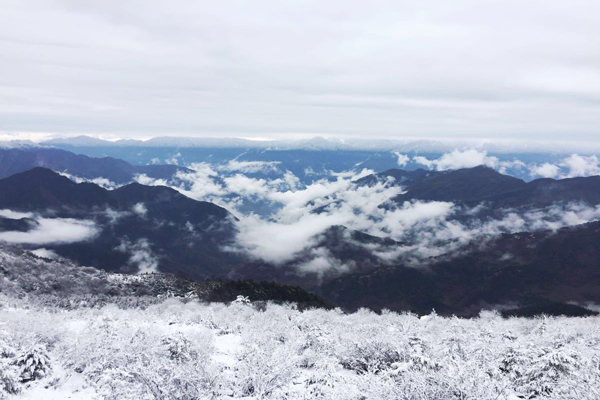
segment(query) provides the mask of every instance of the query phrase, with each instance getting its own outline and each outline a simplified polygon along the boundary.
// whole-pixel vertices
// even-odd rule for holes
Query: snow
[[[13,396],[15,399],[40,400],[88,400],[96,398],[98,396],[95,390],[87,383],[82,374],[73,373],[68,375],[66,371],[62,370],[54,375],[64,374],[59,379],[59,383],[55,386],[45,386],[41,384],[35,385],[31,389],[23,391],[21,394]]]
[[[352,314],[316,309],[301,312],[289,306],[270,305],[264,310],[244,301],[230,304],[204,304],[168,299],[141,309],[119,307],[118,301],[100,309],[83,307],[67,310],[47,305],[39,307],[27,300],[11,299],[0,296],[0,355],[0,375],[12,372],[12,380],[21,376],[14,359],[42,359],[43,375],[29,382],[16,383],[22,393],[4,396],[16,399],[141,399],[166,398],[261,399],[456,399],[513,399],[538,393],[536,399],[600,399],[600,373],[597,362],[600,357],[600,317],[572,318],[503,319],[498,314],[487,312],[474,319],[445,318],[432,314],[420,320],[416,315],[385,312],[379,315],[364,309]]]
[[[215,345],[216,353],[212,357],[213,360],[218,363],[228,367],[233,367],[236,362],[236,355],[240,352],[242,348],[241,341],[242,338],[238,335],[229,334],[215,337]]]

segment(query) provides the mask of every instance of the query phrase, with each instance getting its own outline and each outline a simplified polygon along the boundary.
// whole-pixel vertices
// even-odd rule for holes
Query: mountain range
[[[292,150],[358,150],[381,151],[397,151],[421,153],[440,153],[468,147],[474,147],[492,152],[505,153],[549,153],[568,154],[573,152],[586,153],[597,152],[600,148],[596,143],[587,143],[583,146],[561,141],[554,142],[548,141],[542,145],[537,142],[528,143],[524,141],[516,143],[488,141],[484,142],[471,140],[457,140],[449,141],[408,139],[402,140],[376,139],[349,139],[326,138],[317,136],[308,139],[286,140],[255,140],[239,138],[183,137],[154,137],[148,140],[124,139],[112,141],[82,135],[77,137],[56,138],[45,141],[40,144],[67,148],[84,147],[161,147],[184,148],[188,147],[207,148],[250,148]]]
[[[196,280],[232,278],[277,281],[285,284],[299,285],[341,306],[351,309],[362,307],[383,308],[428,313],[433,308],[442,313],[470,314],[487,307],[540,309],[544,304],[560,308],[570,301],[581,305],[600,302],[600,221],[555,230],[485,235],[442,255],[426,258],[415,264],[402,259],[382,261],[370,248],[397,249],[411,244],[373,236],[341,226],[333,226],[314,240],[314,248],[322,248],[340,262],[355,265],[350,271],[320,276],[298,272],[297,266],[308,261],[312,248],[298,253],[292,261],[277,265],[251,258],[236,249],[236,218],[225,209],[212,203],[193,200],[168,187],[128,184],[114,190],[107,190],[92,183],[77,183],[48,169],[38,167],[0,180],[0,210],[12,210],[0,216],[0,234],[36,232],[42,225],[58,221],[66,223],[85,221],[96,231],[81,240],[57,242],[41,239],[36,242],[21,242],[25,249],[35,250],[40,247],[81,264],[106,270],[135,273],[142,264],[150,271],[167,272]],[[405,192],[380,207],[390,207],[416,201],[446,201],[471,207],[484,203],[492,212],[475,216],[482,219],[507,208],[521,210],[573,202],[594,206],[600,203],[600,177],[576,178],[559,180],[543,179],[527,182],[501,174],[485,166],[453,171],[391,170],[361,179],[356,185],[371,185],[378,181],[402,185]]]
[[[559,203],[579,202],[591,205],[600,204],[600,176],[569,178],[557,180],[547,178],[537,179],[529,182],[507,175],[502,174],[491,168],[484,166],[480,166],[472,168],[444,171],[429,171],[422,169],[411,171],[393,169],[362,178],[357,182],[366,186],[393,178],[393,184],[400,185],[404,188],[405,192],[392,199],[394,203],[401,204],[407,201],[442,201],[462,204],[473,207],[483,203],[492,209],[513,208],[544,207]]]
[[[115,184],[119,185],[132,182],[135,176],[142,174],[155,179],[166,179],[170,178],[179,171],[190,172],[187,168],[170,165],[132,165],[126,161],[110,157],[96,158],[70,152],[63,149],[28,146],[16,148],[0,148],[0,178],[7,177],[17,173],[26,171],[36,167],[44,167],[62,173],[69,174],[75,177],[90,180],[103,178]]]

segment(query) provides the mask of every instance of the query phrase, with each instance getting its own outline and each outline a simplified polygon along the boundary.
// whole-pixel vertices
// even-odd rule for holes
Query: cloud
[[[110,224],[115,224],[120,219],[131,215],[131,212],[127,211],[121,211],[115,210],[109,207],[101,213],[108,218],[109,225]]]
[[[245,197],[258,196],[266,197],[270,192],[267,181],[264,179],[254,179],[241,174],[237,174],[233,176],[225,178],[223,180],[226,186],[226,188],[229,192],[238,194]]]
[[[0,212],[0,217],[2,217],[12,219],[32,218],[35,214],[26,212],[28,213],[14,211],[7,209],[1,209]]]
[[[426,158],[427,157],[421,156],[416,156],[412,158],[415,163],[423,165],[430,169],[431,169],[435,166],[435,162]]]
[[[252,256],[270,262],[278,264],[293,260],[299,252],[316,243],[314,237],[330,227],[347,221],[343,216],[310,214],[296,220],[285,223],[264,220],[256,216],[243,217],[238,224],[239,233],[237,239],[240,248]]]
[[[133,177],[134,181],[143,185],[154,186],[169,186],[169,182],[167,181],[168,180],[151,178],[145,174],[138,174]]]
[[[44,248],[40,248],[30,251],[33,254],[39,257],[50,259],[57,259],[61,257],[57,254],[57,253],[52,250],[51,250]]]
[[[572,154],[572,155],[564,159],[560,165],[564,167],[569,169],[568,173],[565,176],[566,178],[591,176],[596,175],[600,175],[600,164],[599,160],[597,156],[581,156],[576,154]]]
[[[68,178],[77,183],[90,182],[102,187],[108,190],[112,190],[122,186],[117,184],[113,182],[108,179],[102,177],[98,177],[91,179],[79,177],[68,173],[66,171],[62,171],[57,173]]]
[[[435,167],[438,171],[451,170],[476,167],[476,166],[483,165],[493,168],[497,168],[500,162],[497,157],[487,155],[487,150],[468,149],[463,151],[457,150],[444,154],[439,158],[434,160],[430,160],[422,156],[417,156],[412,159],[417,163],[422,164],[431,169]]]
[[[142,202],[143,203],[138,203],[136,204],[132,207],[132,211],[136,214],[141,217],[145,217],[148,211],[144,203]]]
[[[479,237],[525,231],[552,230],[600,219],[600,207],[590,207],[575,203],[525,211],[505,210],[499,213],[503,216],[498,219],[475,217],[485,209],[485,204],[473,208],[459,207],[449,202],[406,202],[397,206],[379,207],[403,190],[382,181],[374,186],[357,186],[350,177],[340,177],[335,181],[318,181],[300,190],[278,191],[266,184],[262,186],[269,199],[283,206],[267,219],[255,215],[241,216],[238,225],[238,248],[257,258],[276,264],[288,263],[298,259],[304,261],[295,267],[302,274],[313,272],[320,276],[324,273],[352,270],[352,265],[345,265],[324,251],[320,251],[319,238],[326,230],[336,225],[341,225],[379,237],[390,238],[402,243],[396,246],[367,244],[363,245],[384,261],[397,262],[400,257],[408,264],[420,265],[422,260],[456,250]],[[466,220],[460,216],[470,216]]]
[[[134,266],[138,268],[138,273],[159,273],[158,266],[159,265],[158,258],[153,254],[150,243],[147,239],[143,238],[133,242],[126,239],[122,240],[121,244],[115,249],[119,251],[131,254],[128,261],[129,265]]]
[[[279,172],[273,177],[249,177],[239,170],[224,170],[206,163],[194,164],[192,173],[179,172],[174,180],[166,183],[183,193],[199,200],[209,200],[235,211],[238,218],[236,244],[227,248],[276,265],[294,265],[299,274],[335,274],[351,271],[355,266],[336,259],[321,243],[322,235],[333,226],[340,225],[378,237],[393,239],[400,244],[394,245],[361,244],[384,262],[422,265],[423,260],[456,250],[480,237],[522,231],[553,230],[598,219],[600,214],[598,209],[575,204],[554,206],[543,209],[522,211],[502,210],[497,220],[486,217],[484,203],[470,209],[447,202],[407,202],[398,205],[390,202],[392,198],[403,192],[403,188],[385,181],[369,186],[356,184],[357,178],[373,172],[367,169],[329,173],[334,177],[303,184],[291,171]],[[461,151],[456,150],[433,160],[417,159],[435,169],[460,168],[484,164],[502,171],[509,168],[532,168],[519,160],[501,161],[482,150],[469,149]],[[581,170],[592,171],[591,167],[581,167],[580,159],[572,156],[569,162]],[[585,165],[593,165],[594,159],[587,156]],[[263,209],[256,204],[268,204]],[[257,171],[254,167],[245,171]]]
[[[171,165],[179,165],[180,160],[181,156],[182,156],[180,152],[175,153],[177,154],[172,155],[172,157],[165,159],[165,163]]]
[[[219,167],[220,170],[229,171],[237,171],[245,173],[272,172],[276,172],[280,163],[279,161],[268,162],[262,161],[243,161],[231,160],[225,165]]]
[[[80,220],[68,218],[44,218],[35,216],[36,225],[30,230],[25,232],[15,231],[8,231],[0,232],[0,241],[17,244],[47,244],[70,243],[82,241],[91,239],[99,233],[99,229],[93,221],[89,220]]]
[[[405,167],[408,163],[410,161],[410,157],[407,155],[396,152],[392,153],[397,157],[397,164],[402,167]]]
[[[555,178],[559,175],[560,167],[549,163],[545,163],[541,165],[535,164],[530,167],[530,172],[531,176],[540,176],[544,178]]]
[[[562,179],[567,178],[584,177],[600,175],[600,161],[597,156],[584,156],[577,154],[572,154],[556,164],[546,163],[539,166],[535,164],[530,166],[530,172],[532,176],[541,176],[547,178],[558,178]]]
[[[375,171],[371,169],[363,168],[361,171],[357,172],[355,170],[351,170],[339,172],[335,172],[331,171],[330,173],[332,176],[344,178],[351,178],[350,181],[355,181],[363,177],[374,174],[376,172]]]
[[[297,271],[301,274],[315,274],[320,280],[327,273],[332,273],[341,274],[349,272],[352,268],[350,267],[334,257],[331,254],[328,250],[322,247],[312,249],[309,255],[309,261],[303,262],[296,266]]]

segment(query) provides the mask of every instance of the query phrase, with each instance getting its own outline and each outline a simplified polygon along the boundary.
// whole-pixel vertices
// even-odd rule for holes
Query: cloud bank
[[[30,230],[25,232],[15,231],[8,231],[0,232],[0,241],[16,244],[49,244],[72,243],[91,239],[99,233],[99,229],[93,220],[80,220],[69,218],[46,218],[30,213],[22,213],[9,210],[0,210],[0,216],[13,219],[30,218],[35,222]]]

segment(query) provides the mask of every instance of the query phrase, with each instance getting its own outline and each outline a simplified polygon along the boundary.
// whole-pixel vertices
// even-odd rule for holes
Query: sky
[[[0,11],[0,137],[30,139],[87,134],[105,138],[145,138],[155,136],[185,136],[295,139],[315,136],[365,138],[452,138],[593,141],[600,138],[600,2],[593,0],[494,1],[482,0],[428,1],[293,1],[110,0],[91,2],[74,0],[1,0]]]

